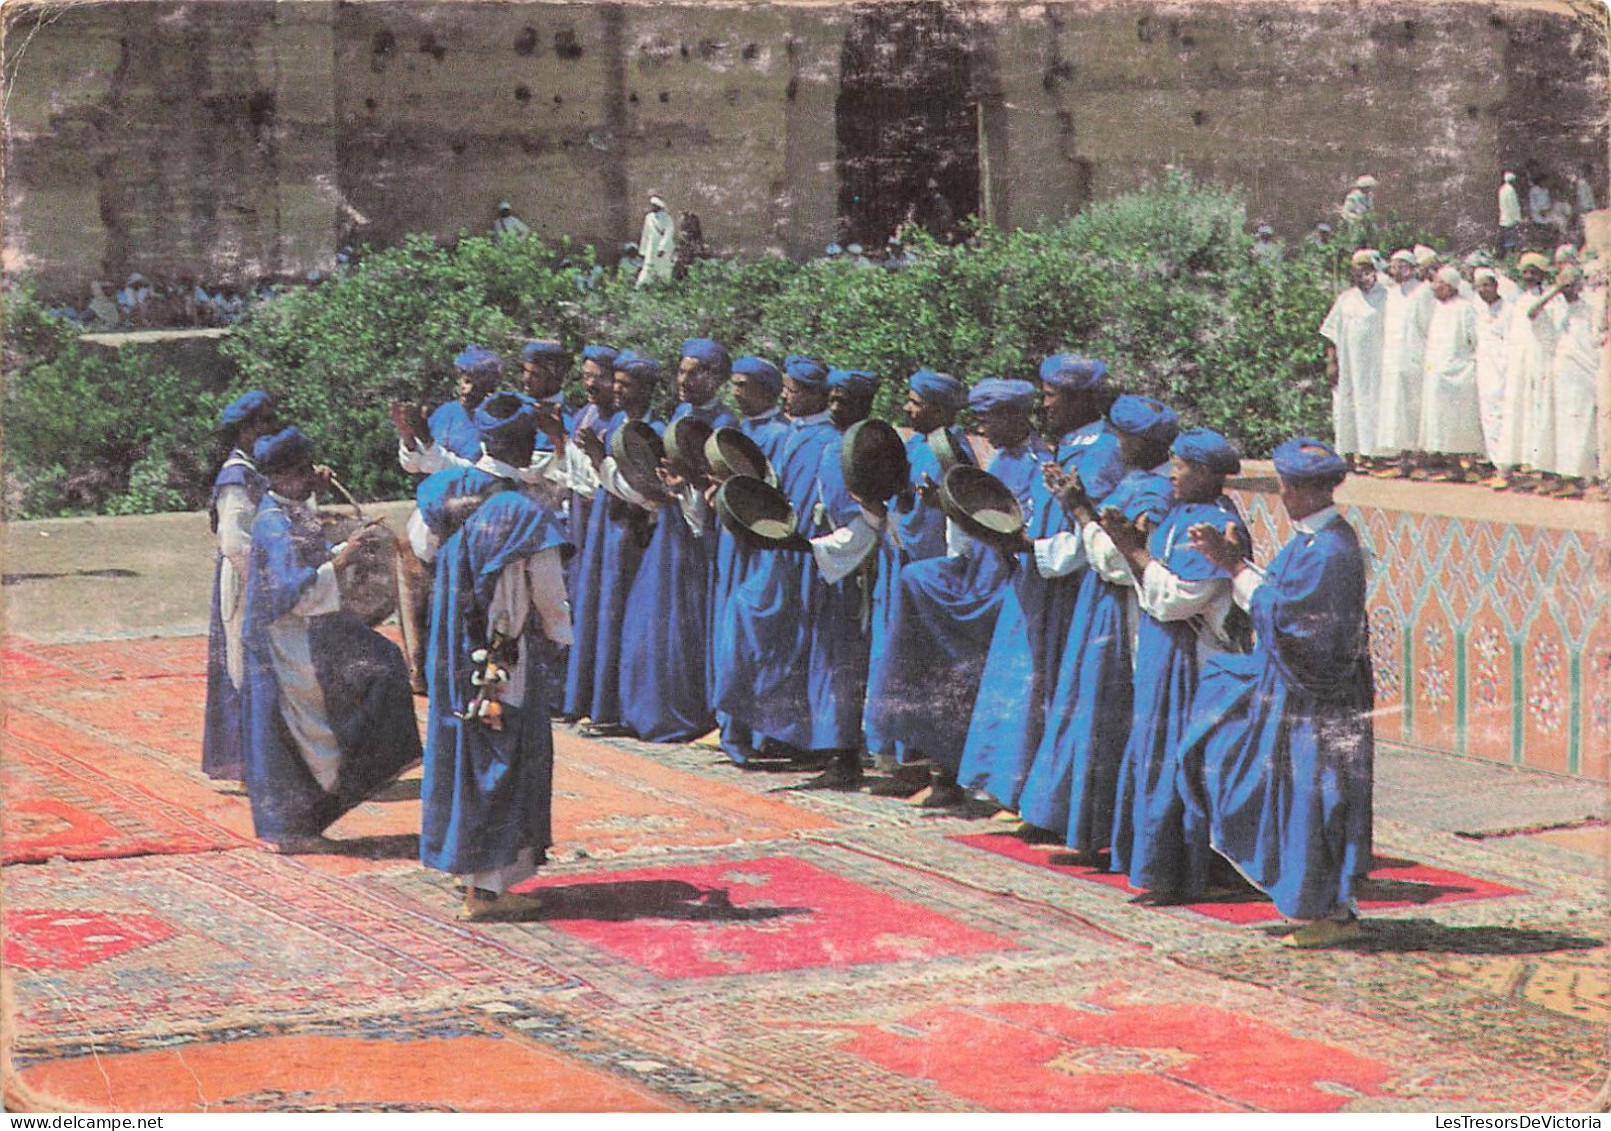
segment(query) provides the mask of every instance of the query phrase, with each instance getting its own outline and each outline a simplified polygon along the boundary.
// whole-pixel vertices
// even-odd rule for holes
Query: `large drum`
[[[337,581],[343,607],[373,627],[397,612],[400,550],[398,536],[381,522],[360,517],[321,511],[320,520],[327,541],[333,544],[345,541],[355,543],[358,548],[337,571]]]

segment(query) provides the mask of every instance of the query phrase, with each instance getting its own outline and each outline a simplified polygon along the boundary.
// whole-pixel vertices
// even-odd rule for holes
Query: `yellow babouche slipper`
[[[517,919],[531,917],[542,908],[541,898],[535,894],[519,894],[512,892],[489,893],[480,889],[467,889],[463,901],[455,916],[460,921],[479,922]]]
[[[1296,948],[1317,948],[1328,947],[1352,941],[1361,937],[1362,929],[1357,919],[1340,920],[1324,918],[1307,924],[1280,939],[1283,945]]]

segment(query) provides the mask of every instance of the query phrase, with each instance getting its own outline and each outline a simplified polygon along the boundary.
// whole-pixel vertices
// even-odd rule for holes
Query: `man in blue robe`
[[[709,615],[715,581],[716,531],[699,485],[687,483],[665,463],[660,470],[666,492],[659,505],[654,531],[628,597],[625,623],[630,626],[622,647],[621,694],[623,724],[644,742],[686,742],[708,733],[716,725],[709,690]],[[686,339],[678,369],[679,404],[671,420],[695,419],[715,428],[737,426],[738,418],[719,398],[719,391],[731,376],[731,361],[724,347],[709,339]]]
[[[481,440],[472,418],[473,412],[503,378],[503,363],[495,353],[478,345],[469,345],[454,358],[458,398],[440,405],[430,416],[424,429],[420,428],[416,407],[399,402],[391,404],[391,417],[399,435],[399,461],[404,470],[416,474],[427,475],[448,465],[450,455],[472,464],[479,457]]]
[[[551,844],[553,748],[545,666],[571,638],[564,586],[564,557],[569,548],[561,517],[532,492],[519,490],[512,478],[478,483],[479,469],[446,470],[422,484],[418,499],[423,522],[441,543],[432,605],[428,734],[422,790],[421,862],[427,867],[454,874],[465,892],[458,919],[473,921],[524,917],[537,909],[537,899],[508,890],[533,876]],[[488,458],[514,469],[529,464],[539,413],[530,398],[505,393],[485,401],[476,418]]]
[[[1036,544],[1037,568],[1048,574],[1067,573],[1085,563],[1047,723],[1020,796],[1019,813],[1031,835],[1060,837],[1081,863],[1094,864],[1110,840],[1119,765],[1128,736],[1133,699],[1132,647],[1136,615],[1133,576],[1096,518],[1099,510],[1113,508],[1131,523],[1144,519],[1156,526],[1174,503],[1164,464],[1179,426],[1175,412],[1154,399],[1128,394],[1118,398],[1109,411],[1108,422],[1118,435],[1125,478],[1098,504],[1075,478],[1062,491],[1063,508],[1077,524],[1078,533],[1065,533]]]
[[[1188,722],[1202,667],[1215,654],[1242,650],[1241,616],[1233,613],[1230,573],[1198,551],[1188,531],[1200,525],[1236,531],[1238,545],[1251,545],[1245,522],[1223,491],[1224,479],[1240,470],[1239,455],[1224,437],[1204,428],[1181,432],[1171,448],[1170,474],[1176,504],[1149,537],[1134,525],[1107,517],[1102,527],[1128,563],[1136,584],[1140,613],[1134,659],[1134,705],[1129,736],[1120,765],[1110,866],[1144,892],[1136,901],[1154,906],[1190,902],[1202,897],[1210,885],[1210,851],[1206,823],[1189,819],[1177,786],[1180,738]]]
[[[618,733],[623,719],[620,686],[623,632],[627,601],[653,528],[648,500],[624,482],[606,446],[617,430],[630,420],[648,422],[660,433],[665,424],[651,417],[653,393],[666,375],[659,361],[624,351],[615,360],[614,391],[617,410],[601,434],[579,429],[572,437],[587,462],[572,487],[579,493],[592,493],[593,500],[582,561],[576,571],[576,597],[573,617],[574,637],[567,672],[563,714],[588,721],[587,734]]]
[[[867,711],[873,733],[902,744],[902,761],[913,765],[926,757],[932,765],[932,783],[912,800],[925,808],[961,805],[967,796],[956,781],[961,755],[1002,598],[1015,563],[1009,553],[981,542],[947,519],[944,530],[948,546],[945,556],[908,563],[900,569],[889,633],[872,662]],[[1028,503],[1031,484],[1041,478],[1040,465],[1051,457],[1050,449],[1032,432],[1031,417],[1039,396],[1028,381],[982,378],[969,393],[968,402],[995,453],[987,470],[1007,485],[1022,506]]]
[[[808,691],[811,621],[801,593],[808,579],[806,560],[794,553],[765,552],[733,587],[722,609],[722,627],[716,634],[716,707],[749,724],[762,744],[802,751],[812,750],[812,708]],[[817,481],[825,450],[832,446],[837,457],[838,432],[828,413],[827,369],[814,359],[796,355],[784,360],[783,398],[791,429],[776,464],[780,488],[796,510],[798,535],[807,536],[816,531],[813,513],[817,498]]]
[[[912,373],[903,410],[911,432],[905,443],[909,472],[909,488],[893,499],[892,537],[895,541],[893,568],[881,570],[874,602],[869,654],[876,659],[886,652],[900,569],[908,563],[943,556],[946,551],[946,520],[935,500],[936,485],[944,477],[930,441],[936,431],[949,432],[953,444],[972,457],[966,436],[954,423],[957,414],[967,401],[967,386],[952,376],[924,368]],[[891,772],[888,778],[873,782],[868,792],[884,796],[910,796],[930,784],[929,766],[920,760],[903,765],[897,740],[881,734],[871,709],[863,720],[867,743],[878,767]]]
[[[574,432],[575,418],[565,401],[564,387],[573,367],[573,356],[560,342],[551,340],[535,340],[523,344],[521,355],[522,375],[526,394],[536,403],[540,417],[559,417],[564,435]],[[534,444],[534,452],[549,452],[554,450],[554,439],[540,430]]]
[[[733,361],[730,389],[741,432],[755,442],[775,469],[792,429],[778,404],[783,382],[782,372],[770,362],[756,356],[743,356]],[[765,552],[746,544],[717,522],[716,567],[710,612],[709,657],[709,687],[713,704],[724,676],[722,666],[726,653],[721,644],[726,601]],[[761,739],[748,724],[719,708],[714,711],[719,729],[721,749],[736,766],[752,765]],[[714,495],[714,484],[706,490],[709,497]]]
[[[1181,747],[1181,788],[1188,803],[1208,824],[1212,846],[1291,918],[1312,920],[1282,940],[1299,948],[1335,945],[1359,937],[1353,884],[1372,867],[1373,687],[1366,612],[1367,560],[1354,530],[1337,509],[1333,495],[1346,476],[1346,462],[1327,443],[1299,436],[1280,445],[1273,454],[1281,498],[1295,532],[1265,571],[1250,564],[1249,548],[1236,531],[1199,524],[1189,532],[1199,552],[1232,575],[1234,600],[1252,616],[1255,644],[1252,654],[1220,656],[1205,672]]]
[[[314,467],[312,444],[295,426],[256,441],[253,460],[270,484],[254,519],[245,596],[243,715],[245,730],[245,778],[257,836],[284,852],[324,851],[331,845],[321,835],[326,827],[420,759],[420,746],[405,663],[396,646],[343,609],[335,575],[362,546],[356,539],[333,548],[324,540],[312,494],[320,478]]]
[[[872,602],[880,568],[895,568],[887,552],[864,555],[849,574],[822,570],[814,556],[802,562],[800,596],[808,628],[807,687],[809,738],[801,748],[829,764],[820,776],[804,784],[806,788],[855,789],[862,783],[863,720],[868,673]],[[852,495],[845,481],[841,456],[844,432],[869,416],[878,385],[877,375],[866,371],[832,368],[827,375],[829,417],[834,433],[821,449],[817,466],[815,499],[807,518],[814,539],[847,529],[864,513],[863,503]]]
[[[221,426],[229,433],[231,449],[215,480],[209,504],[211,526],[218,543],[209,627],[206,704],[201,769],[213,779],[240,781],[244,772],[240,691],[245,672],[243,640],[244,588],[250,562],[251,530],[259,503],[268,490],[268,482],[257,469],[250,454],[257,439],[278,430],[273,402],[266,393],[253,389],[235,400],[223,410]]]
[[[607,345],[591,344],[582,350],[581,380],[588,402],[567,422],[563,411],[542,412],[539,418],[540,438],[551,446],[552,454],[546,462],[534,451],[531,467],[537,468],[547,462],[554,466],[547,476],[561,487],[565,501],[568,535],[575,551],[567,565],[567,586],[570,593],[576,593],[577,573],[586,554],[585,547],[593,497],[577,485],[590,474],[586,456],[578,444],[567,442],[567,438],[584,431],[603,437],[615,412],[614,366],[619,351]]]
[[[790,431],[789,422],[784,416],[778,401],[782,391],[783,375],[777,367],[765,359],[753,356],[743,356],[733,362],[730,387],[733,404],[740,418],[739,429],[754,441],[775,467]]]
[[[1124,474],[1117,437],[1102,416],[1107,398],[1105,363],[1070,353],[1050,356],[1040,366],[1042,426],[1047,435],[1059,437],[1054,460],[1031,483],[1026,515],[1026,540],[1010,584],[1004,594],[965,742],[958,778],[963,787],[984,790],[1002,806],[1004,817],[1016,813],[1022,787],[1045,730],[1084,565],[1078,560],[1066,572],[1044,573],[1035,547],[1071,530],[1058,493],[1069,476],[1077,477],[1097,499],[1110,493]]]

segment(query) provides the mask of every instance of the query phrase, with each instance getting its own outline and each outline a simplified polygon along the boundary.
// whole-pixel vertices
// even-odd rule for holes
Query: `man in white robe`
[[[1418,278],[1416,257],[1410,250],[1398,250],[1391,256],[1388,269],[1393,282],[1388,286],[1382,314],[1383,337],[1381,384],[1376,423],[1375,450],[1371,454],[1397,461],[1375,472],[1379,478],[1408,478],[1413,470],[1419,440],[1425,344],[1434,301],[1430,289]]]
[[[1523,468],[1540,468],[1553,462],[1554,399],[1551,378],[1558,329],[1544,308],[1548,261],[1539,253],[1527,253],[1520,258],[1523,290],[1511,306],[1505,330],[1506,347],[1505,396],[1496,473],[1488,485],[1497,490],[1532,488]]]
[[[1476,314],[1472,304],[1459,295],[1460,276],[1455,267],[1441,267],[1430,284],[1436,303],[1429,322],[1425,352],[1419,449],[1444,466],[1430,478],[1464,483],[1472,460],[1484,449],[1476,363],[1477,346]]]
[[[1516,174],[1507,170],[1503,175],[1503,182],[1498,192],[1499,226],[1499,251],[1504,254],[1521,245],[1521,228],[1522,214],[1520,198],[1516,187]]]
[[[1483,450],[1488,464],[1495,465],[1499,454],[1504,406],[1506,362],[1505,332],[1511,306],[1501,294],[1498,275],[1490,268],[1483,267],[1474,271],[1474,293],[1469,300],[1472,306],[1477,339],[1476,370],[1480,421],[1483,435]]]
[[[1327,340],[1327,374],[1333,389],[1334,424],[1337,450],[1356,460],[1369,460],[1375,449],[1377,403],[1382,373],[1382,315],[1387,290],[1379,283],[1373,250],[1363,248],[1351,255],[1352,286],[1338,295],[1318,332]]]
[[[1559,269],[1556,285],[1560,298],[1550,304],[1549,314],[1557,329],[1553,376],[1555,394],[1554,431],[1554,461],[1548,469],[1561,477],[1561,486],[1552,492],[1556,497],[1582,498],[1586,480],[1598,474],[1597,396],[1605,325],[1604,304],[1584,292],[1582,270],[1573,264]]]
[[[638,246],[643,262],[635,284],[640,288],[653,284],[659,284],[671,281],[675,255],[675,224],[664,200],[655,193],[649,196],[650,207],[645,215]]]

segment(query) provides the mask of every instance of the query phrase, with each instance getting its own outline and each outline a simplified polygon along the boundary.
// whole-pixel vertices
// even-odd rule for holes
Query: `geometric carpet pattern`
[[[1559,1110],[1584,1105],[1597,1087],[1611,1000],[1602,895],[1538,855],[1522,868],[1506,842],[1426,841],[1381,824],[1364,939],[1329,953],[1280,948],[1280,920],[1262,899],[1163,910],[1132,906],[1122,879],[1071,867],[975,819],[925,814],[884,798],[778,791],[797,776],[737,773],[712,751],[587,741],[557,727],[553,862],[524,887],[544,896],[542,911],[525,922],[459,924],[449,879],[416,864],[419,804],[413,775],[347,815],[331,832],[348,847],[340,856],[278,857],[256,845],[244,795],[204,780],[197,768],[205,641],[184,639],[43,647],[15,639],[0,654],[8,706],[4,769],[3,968],[11,1107],[139,1111],[1204,1111]]]

